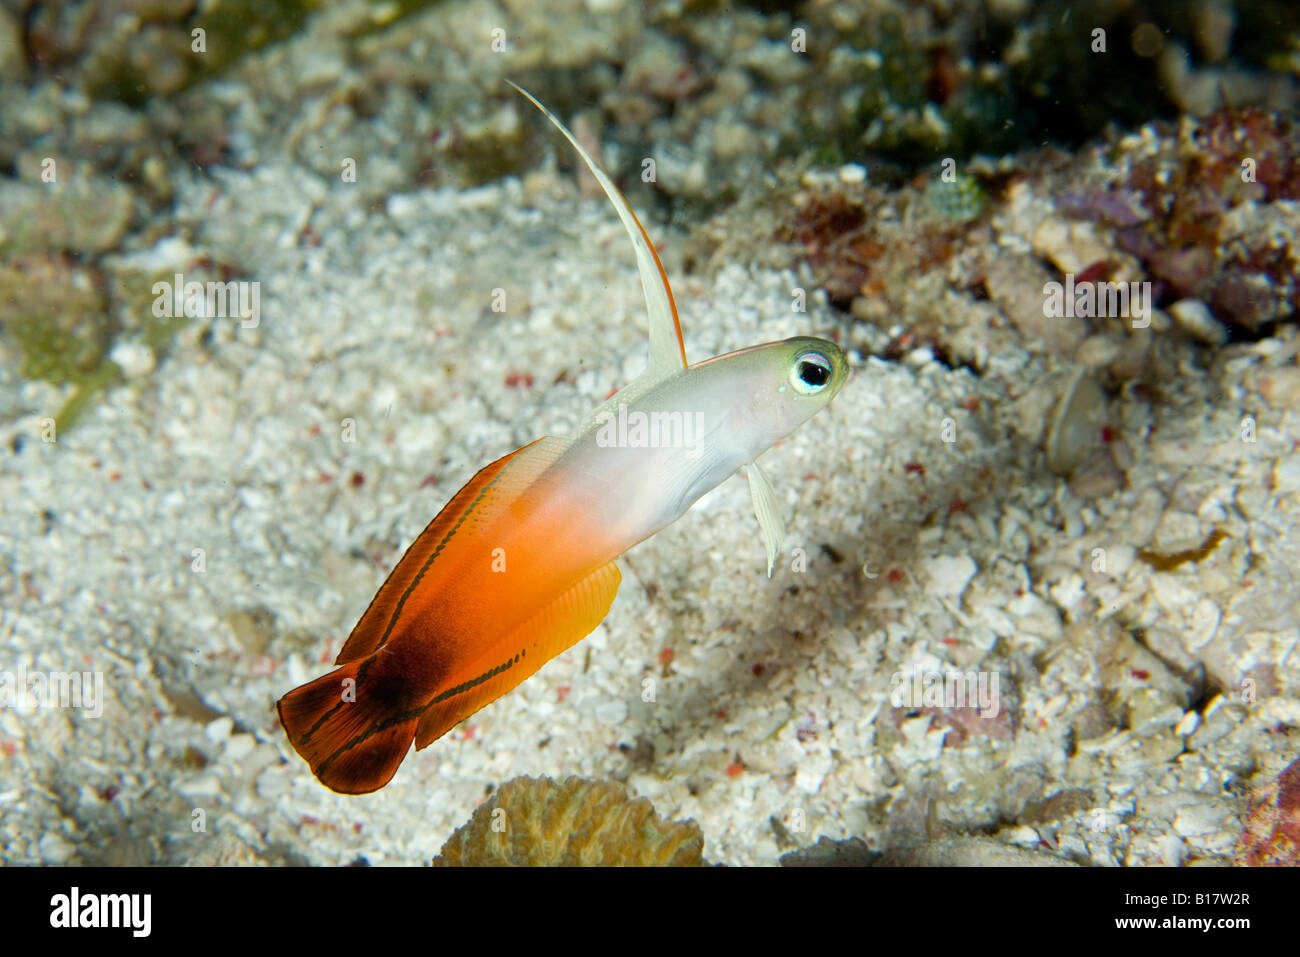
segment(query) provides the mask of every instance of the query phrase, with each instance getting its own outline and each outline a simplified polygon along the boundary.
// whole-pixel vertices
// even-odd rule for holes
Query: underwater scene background
[[[1073,865],[1293,864],[1300,841],[1300,337],[1299,6],[1279,0],[957,0],[766,3],[482,0],[219,3],[202,0],[0,1],[0,857],[5,864],[922,863]],[[787,544],[770,580],[744,480],[728,480],[679,521],[623,556],[621,593],[596,632],[407,762],[381,792],[345,798],[321,786],[285,740],[274,702],[327,668],[402,550],[478,468],[543,435],[565,435],[645,365],[645,307],[625,235],[594,180],[506,78],[554,109],[621,188],[653,239],[675,290],[689,362],[795,334],[832,338],[848,352],[855,372],[830,407],[762,457],[787,516]]]

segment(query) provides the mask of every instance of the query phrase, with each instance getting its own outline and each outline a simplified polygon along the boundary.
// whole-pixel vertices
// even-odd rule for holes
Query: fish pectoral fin
[[[505,81],[537,107],[566,138],[579,155],[610,200],[633,243],[649,319],[649,358],[648,375],[655,379],[661,379],[686,367],[685,351],[679,319],[666,273],[647,233],[618,189],[560,120],[530,93],[511,81]]]
[[[480,656],[470,665],[456,670],[445,688],[426,705],[415,735],[415,749],[422,749],[447,732],[458,723],[509,691],[536,672],[541,666],[591,633],[606,616],[622,580],[616,562],[610,561],[577,582],[522,624],[499,639],[491,641],[491,652]]]
[[[767,575],[771,578],[775,560],[781,549],[785,534],[785,521],[774,488],[755,460],[746,466],[754,511],[758,521],[767,556]]]

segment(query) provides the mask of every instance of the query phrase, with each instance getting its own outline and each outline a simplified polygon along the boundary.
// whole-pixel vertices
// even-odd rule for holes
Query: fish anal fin
[[[337,666],[362,659],[386,644],[401,613],[410,603],[413,589],[430,572],[437,557],[466,522],[487,522],[497,517],[518,499],[519,494],[572,444],[569,439],[547,436],[519,449],[484,467],[451,499],[413,542],[379,590],[353,629],[335,661]]]
[[[472,667],[461,669],[454,680],[456,684],[435,695],[420,720],[415,740],[417,750],[425,747],[463,720],[515,687],[532,675],[547,661],[571,647],[595,629],[606,616],[619,587],[621,576],[616,563],[611,561],[586,576],[555,598],[532,617],[499,640],[492,642],[492,651],[480,656]]]

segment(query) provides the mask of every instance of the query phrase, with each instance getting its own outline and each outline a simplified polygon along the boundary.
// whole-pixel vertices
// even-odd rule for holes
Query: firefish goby
[[[844,352],[832,341],[804,336],[758,345],[687,365],[680,324],[666,273],[644,229],[620,192],[559,119],[526,90],[510,83],[558,128],[600,183],[632,240],[649,318],[649,368],[599,406],[574,438],[543,437],[483,468],[454,496],[410,546],[359,620],[335,661],[336,670],[288,692],[277,705],[288,739],[321,782],[338,793],[375,792],[391,779],[411,746],[422,749],[589,634],[605,618],[621,582],[616,557],[681,517],[701,496],[744,468],[771,571],[785,532],[776,493],[755,459],[829,403],[849,376]]]

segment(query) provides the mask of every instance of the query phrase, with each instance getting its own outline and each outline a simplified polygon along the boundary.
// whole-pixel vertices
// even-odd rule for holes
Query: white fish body
[[[591,509],[599,510],[618,554],[679,518],[693,503],[744,466],[767,553],[769,577],[785,531],[774,491],[755,459],[830,402],[848,378],[849,365],[838,344],[821,338],[801,337],[757,345],[688,366],[670,285],[648,236],[619,191],[558,118],[527,91],[510,82],[564,134],[603,188],[633,241],[649,318],[650,363],[646,372],[598,407],[555,467],[557,474],[572,469]]]

